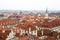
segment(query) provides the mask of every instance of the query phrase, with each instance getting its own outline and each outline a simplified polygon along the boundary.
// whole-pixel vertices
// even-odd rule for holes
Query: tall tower
[[[48,9],[46,7],[45,17],[48,18]]]
[[[48,13],[48,9],[46,7],[46,13]]]

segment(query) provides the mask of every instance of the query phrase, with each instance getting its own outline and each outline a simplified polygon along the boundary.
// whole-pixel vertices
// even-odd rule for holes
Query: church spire
[[[48,13],[48,9],[46,7],[46,13]]]
[[[48,9],[46,7],[46,11],[45,14],[46,12],[45,17],[48,18]]]

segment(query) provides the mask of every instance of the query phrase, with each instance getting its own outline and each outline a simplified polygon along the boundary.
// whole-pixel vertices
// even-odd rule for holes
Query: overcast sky
[[[0,10],[46,10],[44,9],[48,8],[48,10],[60,10],[60,0],[0,0]]]

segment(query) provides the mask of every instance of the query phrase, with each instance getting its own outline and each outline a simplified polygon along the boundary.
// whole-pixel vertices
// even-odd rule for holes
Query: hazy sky
[[[0,0],[0,10],[46,10],[44,9],[48,8],[48,10],[60,10],[60,0]]]

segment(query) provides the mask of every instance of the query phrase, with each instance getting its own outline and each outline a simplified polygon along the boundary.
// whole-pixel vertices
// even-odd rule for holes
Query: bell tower
[[[48,18],[48,9],[46,7],[45,18]]]

